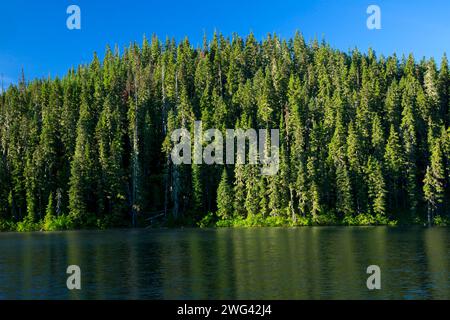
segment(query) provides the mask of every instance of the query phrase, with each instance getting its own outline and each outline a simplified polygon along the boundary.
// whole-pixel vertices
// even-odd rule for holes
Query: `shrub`
[[[198,227],[202,228],[213,227],[215,224],[215,215],[211,212],[210,212],[202,218],[197,224]]]
[[[21,232],[33,231],[37,231],[41,230],[41,224],[39,223],[34,222],[29,216],[26,216],[23,221],[18,222],[16,227],[16,231]]]
[[[316,216],[312,219],[313,224],[318,225],[334,225],[338,224],[338,221],[335,215],[331,213],[327,214],[323,214]]]
[[[4,221],[0,220],[0,232],[13,231],[15,231],[17,228],[16,224],[14,222],[10,221]]]
[[[435,217],[434,216],[433,222],[435,225],[440,226],[450,226],[450,220],[449,218],[444,216],[439,215]]]
[[[42,229],[46,231],[68,230],[74,228],[74,223],[70,215],[64,215],[56,216],[46,215],[46,216],[43,222]]]

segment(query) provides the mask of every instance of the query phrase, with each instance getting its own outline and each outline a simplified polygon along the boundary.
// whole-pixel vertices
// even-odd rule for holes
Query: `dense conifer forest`
[[[122,51],[108,48],[102,60],[95,54],[91,63],[71,69],[64,77],[28,80],[23,78],[0,95],[0,230],[49,230],[88,227],[98,228],[148,225],[152,216],[163,217],[155,220],[168,225],[232,226],[341,224],[348,225],[415,223],[446,224],[450,207],[450,76],[446,56],[440,61],[412,57],[378,56],[371,48],[365,54],[355,49],[347,53],[333,49],[328,43],[315,41],[306,42],[298,32],[292,39],[284,40],[272,34],[260,42],[251,34],[244,38],[237,35],[227,38],[218,34],[197,49],[186,39],[177,44],[174,40],[144,39],[142,45],[133,44]],[[224,132],[228,128],[280,128],[280,164],[278,175],[260,176],[257,165],[174,165],[169,157],[172,146],[170,135],[175,128],[186,128],[192,132],[194,120],[201,120],[204,128],[216,128]]]

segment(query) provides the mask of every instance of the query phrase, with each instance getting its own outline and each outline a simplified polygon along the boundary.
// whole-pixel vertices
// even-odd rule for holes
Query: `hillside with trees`
[[[251,34],[244,38],[237,35],[227,38],[219,34],[196,49],[186,39],[177,44],[174,40],[144,39],[142,45],[133,44],[122,51],[108,48],[102,60],[95,54],[91,63],[73,68],[62,78],[21,80],[0,95],[0,230],[49,230],[88,227],[98,228],[145,225],[144,217],[163,214],[166,224],[234,226],[239,225],[294,225],[428,223],[442,224],[448,221],[450,205],[450,76],[446,56],[440,61],[392,56],[377,56],[373,50],[363,53],[356,49],[347,53],[333,49],[328,43],[315,41],[306,42],[298,32],[294,38],[285,40],[270,34],[261,43]],[[170,135],[175,128],[186,128],[193,133],[194,120],[201,120],[204,128],[216,128],[224,132],[228,128],[280,128],[280,166],[277,176],[260,176],[258,165],[174,165],[169,157],[172,146]]]

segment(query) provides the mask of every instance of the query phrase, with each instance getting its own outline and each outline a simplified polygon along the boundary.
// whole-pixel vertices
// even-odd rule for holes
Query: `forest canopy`
[[[102,62],[95,53],[91,63],[73,68],[62,78],[27,80],[23,77],[0,95],[0,230],[50,230],[80,227],[144,226],[148,217],[161,214],[167,223],[228,226],[237,225],[386,224],[398,222],[413,223],[445,223],[448,219],[450,204],[450,117],[449,102],[450,79],[446,55],[437,63],[433,58],[417,61],[414,57],[378,56],[370,48],[365,54],[355,49],[346,53],[332,48],[329,44],[315,40],[307,43],[298,32],[292,39],[281,39],[273,34],[258,42],[252,33],[244,38],[237,35],[227,38],[219,34],[196,49],[186,39],[177,44],[174,40],[161,41],[155,36],[139,45],[134,43],[123,50],[107,48]],[[280,164],[278,175],[260,176],[258,165],[175,165],[170,161],[171,131],[184,127],[192,132],[195,120],[201,120],[205,128],[217,128],[223,132],[228,128],[280,128]]]

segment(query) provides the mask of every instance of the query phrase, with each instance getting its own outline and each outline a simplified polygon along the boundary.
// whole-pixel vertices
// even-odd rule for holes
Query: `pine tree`
[[[353,195],[352,190],[350,178],[348,171],[345,165],[338,165],[336,171],[336,189],[337,193],[336,200],[336,210],[340,215],[345,216],[352,216],[354,213]]]
[[[445,190],[445,174],[441,141],[437,138],[432,148],[431,157],[430,162],[427,168],[426,173],[424,180],[424,185],[423,189],[425,198],[428,208],[428,223],[431,224],[432,220],[435,215],[440,213],[441,206],[443,202],[444,198]]]
[[[53,193],[51,192],[49,195],[49,196],[46,209],[46,219],[50,219],[55,216],[55,210],[53,197]]]
[[[387,92],[385,102],[385,109],[387,113],[387,117],[389,125],[398,125],[400,121],[401,111],[400,105],[401,101],[401,96],[400,89],[395,78],[390,85]]]
[[[80,116],[77,126],[77,134],[75,151],[71,165],[71,175],[69,183],[69,207],[71,215],[81,224],[86,223],[94,216],[98,208],[97,199],[95,195],[98,194],[97,185],[97,162],[96,164],[97,154],[96,147],[94,143],[94,134],[96,122],[96,113],[92,105],[92,82],[89,82],[84,85],[81,99]]]
[[[406,183],[406,190],[408,198],[408,207],[413,216],[415,214],[418,202],[418,193],[416,185],[417,173],[416,163],[417,163],[416,155],[418,146],[417,145],[417,133],[418,124],[417,126],[415,91],[415,83],[407,83],[403,94],[402,105],[403,109],[402,114],[401,130],[402,140],[405,152]]]
[[[217,216],[223,219],[227,219],[232,218],[234,214],[233,209],[233,203],[234,201],[233,196],[233,192],[228,180],[228,175],[225,167],[223,170],[221,179],[218,187],[217,194]]]
[[[329,44],[315,40],[308,45],[299,33],[287,41],[272,33],[259,43],[253,34],[244,39],[235,34],[229,39],[216,32],[209,43],[206,37],[202,47],[194,48],[186,38],[177,44],[173,38],[162,42],[154,35],[150,42],[144,37],[141,48],[135,42],[123,50],[107,48],[102,62],[95,53],[91,63],[70,69],[63,78],[26,80],[24,76],[0,94],[0,225],[34,227],[43,220],[50,202],[58,216],[68,214],[80,226],[134,224],[137,217],[162,212],[187,221],[200,220],[209,212],[219,211],[219,191],[224,167],[220,165],[174,165],[170,158],[172,130],[183,127],[192,132],[194,120],[202,120],[204,128],[217,128],[224,134],[226,128],[280,129],[280,168],[275,176],[262,176],[259,165],[238,165],[226,168],[228,189],[232,190],[226,218],[246,218],[248,214],[281,216],[295,222],[299,216],[320,224],[334,214],[341,219],[359,214],[411,220],[429,210],[431,222],[434,216],[447,214],[450,207],[450,132],[450,81],[447,58],[443,57],[439,69],[433,59],[416,61],[412,54],[398,61],[397,56],[377,57],[372,49],[363,54],[356,49],[349,54],[332,49]]]
[[[122,156],[124,152],[122,143],[123,139],[123,130],[121,130],[121,123],[122,121],[120,112],[117,108],[117,103],[113,103],[114,99],[110,96],[105,100],[105,105],[101,114],[96,128],[96,132],[98,143],[100,168],[101,172],[101,178],[102,194],[104,198],[105,213],[110,219],[115,220],[117,224],[121,219],[125,206],[124,175],[122,161]]]
[[[8,218],[8,195],[9,191],[8,182],[8,174],[6,166],[5,154],[2,152],[0,152],[0,181],[3,183],[0,183],[0,223],[6,221]]]
[[[244,165],[245,187],[246,192],[245,197],[244,206],[247,212],[247,215],[257,215],[259,212],[260,195],[259,194],[259,183],[258,185],[259,177],[259,170],[258,165],[249,164]]]
[[[366,191],[366,187],[363,178],[363,170],[364,166],[362,138],[357,129],[355,129],[353,123],[350,123],[348,130],[347,147],[347,156],[349,167],[349,171],[350,177],[352,184],[352,190],[355,190],[356,213],[362,213],[366,211],[367,203]]]
[[[399,209],[401,200],[402,192],[402,178],[404,166],[404,156],[402,148],[398,134],[393,125],[391,125],[389,136],[386,146],[384,157],[384,161],[386,169],[386,174],[390,192],[389,195],[389,207],[391,210],[395,210]]]
[[[309,156],[307,163],[307,171],[310,178],[309,193],[308,198],[309,202],[308,207],[313,221],[317,220],[318,216],[322,213],[323,209],[322,206],[322,202],[320,193],[319,184],[318,170],[315,157]]]
[[[381,165],[379,161],[373,157],[369,157],[366,169],[366,173],[368,186],[368,192],[371,205],[371,211],[376,215],[384,216],[386,212],[386,187],[382,173]]]
[[[442,59],[438,77],[438,89],[440,106],[439,111],[439,119],[442,119],[448,126],[450,123],[450,81],[450,76],[447,57],[444,52]]]
[[[378,115],[375,115],[373,119],[372,126],[372,134],[371,141],[373,150],[373,154],[378,160],[382,160],[384,154],[385,146],[384,130],[382,124],[382,123]]]
[[[433,59],[429,59],[431,60],[427,63],[426,70],[424,76],[424,88],[426,95],[428,111],[427,118],[431,116],[433,123],[438,123],[439,113],[435,111],[439,110],[440,100],[439,102],[438,79],[438,75],[436,69],[436,65]]]
[[[202,180],[202,166],[197,164],[192,164],[192,209],[194,217],[198,218],[204,210],[204,198]],[[228,204],[232,209],[233,203]]]
[[[237,216],[244,217],[246,216],[246,212],[245,208],[242,204],[244,203],[246,198],[245,189],[245,177],[244,166],[246,165],[240,164],[235,164],[235,179],[233,191],[234,191],[234,201],[233,205],[234,211]]]

